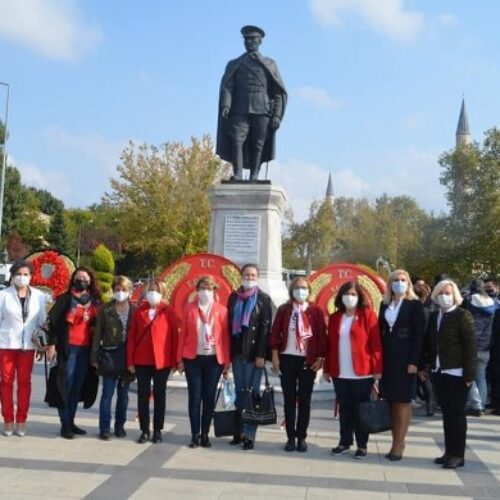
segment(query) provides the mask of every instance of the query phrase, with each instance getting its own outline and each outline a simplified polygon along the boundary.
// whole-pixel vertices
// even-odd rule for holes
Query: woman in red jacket
[[[326,333],[326,326],[323,313],[319,308],[310,302],[311,290],[309,282],[303,278],[295,278],[292,282],[289,289],[290,300],[279,307],[271,329],[270,345],[272,352],[273,369],[281,372],[281,383],[283,392],[287,439],[285,451],[307,452],[306,436],[310,418],[310,404],[316,372],[321,369],[325,358],[327,342]],[[298,417],[296,422],[296,409],[298,401]]]
[[[358,459],[364,458],[367,453],[368,434],[363,433],[355,428],[357,403],[369,400],[374,381],[381,379],[382,361],[380,334],[377,316],[365,303],[365,295],[360,285],[356,282],[347,282],[341,286],[335,299],[336,312],[330,316],[328,330],[328,349],[324,369],[324,378],[328,382],[333,378],[340,415],[340,441],[338,446],[332,449],[332,455],[339,455],[348,452],[350,447],[353,443],[353,431],[355,435],[357,447],[354,457]]]
[[[208,435],[214,407],[214,403],[218,382],[223,371],[227,372],[230,362],[230,341],[227,318],[227,308],[215,301],[216,282],[210,277],[204,276],[198,279],[196,286],[198,295],[195,301],[186,305],[183,315],[177,353],[177,359],[179,372],[185,371],[188,386],[189,408],[189,414],[192,438],[189,447],[196,448],[199,444],[207,449],[211,444]],[[203,402],[203,412],[200,411]]]
[[[162,443],[161,431],[164,425],[166,398],[166,386],[169,375],[171,369],[176,367],[176,362],[178,327],[174,309],[164,302],[166,291],[164,282],[153,278],[146,287],[146,301],[139,306],[134,313],[127,342],[127,365],[129,371],[136,374],[137,380],[138,409],[141,433],[138,442],[142,444],[149,440],[150,434],[149,400],[151,389],[151,380],[153,380],[154,414],[152,443]]]

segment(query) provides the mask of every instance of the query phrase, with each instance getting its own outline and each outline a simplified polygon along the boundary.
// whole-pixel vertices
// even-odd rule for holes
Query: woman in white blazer
[[[18,436],[24,436],[26,432],[26,423],[31,393],[31,376],[34,360],[34,355],[36,347],[32,340],[38,329],[42,326],[46,319],[45,296],[41,291],[30,286],[33,269],[30,262],[22,260],[13,264],[10,271],[11,277],[10,286],[0,292],[0,396],[4,421],[4,435],[11,436],[14,432],[14,420],[16,424],[15,432]],[[14,415],[13,386],[17,377],[17,409]]]

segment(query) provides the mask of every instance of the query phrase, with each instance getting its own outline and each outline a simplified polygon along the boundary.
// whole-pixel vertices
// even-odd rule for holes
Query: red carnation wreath
[[[65,292],[68,286],[70,276],[75,267],[71,259],[65,255],[56,250],[46,250],[44,251],[36,252],[27,257],[33,266],[33,274],[31,282],[32,285],[40,288],[49,289],[55,298]]]

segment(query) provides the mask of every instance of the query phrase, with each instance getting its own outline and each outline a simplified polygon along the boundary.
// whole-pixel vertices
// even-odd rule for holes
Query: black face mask
[[[81,292],[85,291],[89,288],[90,284],[90,282],[85,280],[74,280],[73,283],[73,288],[77,291]]]

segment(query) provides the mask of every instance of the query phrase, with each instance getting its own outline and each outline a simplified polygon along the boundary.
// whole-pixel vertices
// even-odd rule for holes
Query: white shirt
[[[441,369],[441,373],[450,375],[458,377],[463,377],[463,368],[454,368],[452,369]],[[443,314],[440,308],[437,317],[437,331],[439,336],[439,331],[442,319],[443,319]],[[436,367],[434,371],[438,371],[441,367],[439,357],[439,352],[436,357]],[[445,311],[448,313],[452,311],[458,307],[454,305]]]
[[[151,307],[148,312],[150,321],[151,321],[155,318],[156,314],[156,310],[155,307]]]
[[[360,379],[371,378],[371,375],[365,376],[359,376],[355,374],[353,366],[350,332],[355,315],[349,316],[343,313],[341,320],[339,335],[339,378],[346,379]]]
[[[302,351],[297,347],[296,338],[296,323],[293,312],[292,313],[289,325],[287,341],[286,348],[281,354],[285,354],[303,357],[307,357],[307,342],[304,342],[304,350]],[[307,302],[306,305],[304,311],[307,307]]]
[[[46,321],[46,298],[45,294],[36,288],[30,287],[31,294],[27,318],[23,322],[23,312],[21,302],[17,294],[17,290],[14,286],[10,286],[0,292],[0,349],[12,349],[33,350],[37,347],[32,343],[32,338],[39,328]]]
[[[400,309],[404,299],[400,299],[398,303],[395,303],[393,300],[386,309],[384,314],[385,318],[385,319],[389,325],[390,329],[392,330],[399,314]]]

